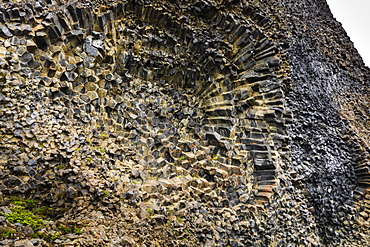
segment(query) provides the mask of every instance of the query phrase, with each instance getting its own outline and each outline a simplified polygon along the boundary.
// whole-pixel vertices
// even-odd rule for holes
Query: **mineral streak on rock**
[[[325,1],[287,0],[271,3],[241,0],[154,1],[150,0],[110,1],[71,1],[40,0],[23,2],[4,1],[0,6],[0,202],[0,212],[7,212],[10,197],[30,198],[57,210],[55,216],[41,231],[50,234],[60,231],[58,223],[83,222],[82,233],[67,234],[48,241],[55,246],[359,246],[369,246],[370,182],[369,135],[369,73],[345,32],[332,16]],[[25,246],[42,245],[46,240],[20,240],[0,239],[2,245]],[[16,227],[1,217],[0,225]]]

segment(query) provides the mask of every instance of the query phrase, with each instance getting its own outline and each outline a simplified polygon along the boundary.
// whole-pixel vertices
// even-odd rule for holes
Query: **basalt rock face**
[[[272,3],[257,1],[97,1],[61,2],[46,0],[24,3],[2,3],[0,14],[0,88],[0,121],[1,127],[0,194],[3,204],[2,212],[10,209],[9,198],[13,196],[37,200],[42,205],[55,209],[54,218],[41,230],[46,233],[58,232],[60,223],[81,224],[83,233],[61,234],[57,239],[47,239],[53,246],[369,246],[369,218],[370,203],[368,82],[369,72],[338,22],[333,18],[325,1],[279,1]],[[15,240],[7,239],[2,244],[15,245]],[[0,224],[14,227],[2,218]]]

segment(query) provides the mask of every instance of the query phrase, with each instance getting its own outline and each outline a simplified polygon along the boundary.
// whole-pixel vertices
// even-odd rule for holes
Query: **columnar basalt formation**
[[[12,229],[28,239],[36,236],[26,233],[28,226],[12,222],[5,216],[15,209],[14,198],[38,200],[39,208],[47,207],[50,220],[38,230],[43,233],[26,243],[35,245],[74,246],[365,246],[370,244],[369,221],[370,200],[368,80],[369,72],[342,28],[333,18],[325,1],[300,1],[286,0],[271,4],[258,1],[152,1],[148,0],[116,1],[70,1],[39,0],[30,2],[3,2],[0,13],[0,104],[0,143],[1,149],[0,172],[1,229]],[[14,233],[2,236],[1,245],[20,245]],[[74,232],[66,235],[68,225]]]

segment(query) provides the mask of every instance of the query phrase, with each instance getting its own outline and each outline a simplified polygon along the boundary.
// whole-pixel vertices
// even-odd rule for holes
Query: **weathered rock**
[[[14,247],[32,247],[34,246],[31,241],[27,240],[18,240],[20,241],[16,241],[14,244]]]
[[[341,27],[332,17],[324,1],[300,1],[286,0],[272,3],[257,1],[139,1],[85,1],[62,3],[32,0],[29,4],[5,2],[0,7],[0,198],[6,198],[0,210],[9,212],[14,196],[38,200],[37,212],[57,210],[49,215],[53,220],[36,230],[52,245],[107,246],[313,246],[369,246],[369,127],[366,122],[369,115],[367,110],[369,73]],[[3,245],[36,246],[45,244],[41,239],[4,241]],[[3,224],[22,230],[28,227],[2,219]]]

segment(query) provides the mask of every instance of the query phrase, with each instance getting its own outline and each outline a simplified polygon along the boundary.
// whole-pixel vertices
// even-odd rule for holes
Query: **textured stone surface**
[[[46,241],[58,246],[369,246],[370,175],[369,170],[369,73],[341,26],[334,20],[325,1],[299,1],[287,0],[271,3],[259,1],[94,1],[64,2],[46,0],[27,3],[3,2],[0,9],[0,153],[0,198],[5,210],[10,210],[9,197],[14,196],[38,200],[42,205],[58,209],[57,213],[40,231],[46,234],[60,233],[59,224],[81,224],[83,233],[61,234],[58,238]],[[2,244],[13,246],[39,246],[46,240],[36,239],[20,241],[4,239]],[[4,226],[16,228],[15,224],[2,220]]]

